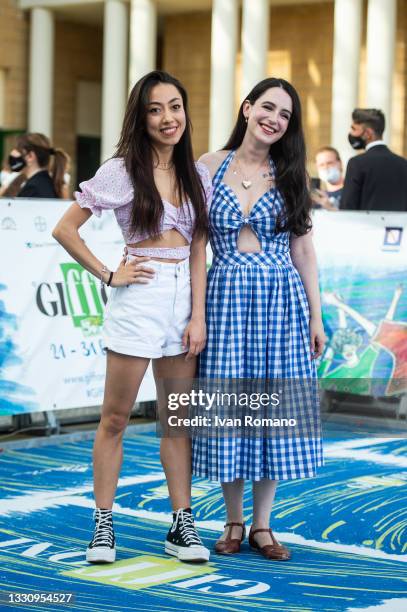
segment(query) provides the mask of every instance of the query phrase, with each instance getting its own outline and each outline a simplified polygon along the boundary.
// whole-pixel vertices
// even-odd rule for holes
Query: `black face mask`
[[[23,169],[26,165],[26,163],[25,159],[21,156],[17,156],[9,155],[8,159],[8,163],[12,171],[18,172]]]
[[[362,150],[366,148],[366,143],[362,138],[361,136],[355,136],[349,133],[348,136],[348,140],[353,149],[358,150]]]

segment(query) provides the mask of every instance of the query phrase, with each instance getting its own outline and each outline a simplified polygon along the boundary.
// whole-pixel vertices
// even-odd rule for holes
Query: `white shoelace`
[[[93,539],[91,545],[92,547],[101,546],[105,546],[112,547],[114,540],[114,536],[112,520],[112,511],[104,511],[97,508],[94,513],[94,519],[96,520],[95,531]]]
[[[180,524],[180,533],[186,544],[192,544],[203,545],[196,531],[192,514],[188,513],[184,513],[184,511],[181,507],[176,513],[173,529],[171,530],[175,531],[176,525]]]

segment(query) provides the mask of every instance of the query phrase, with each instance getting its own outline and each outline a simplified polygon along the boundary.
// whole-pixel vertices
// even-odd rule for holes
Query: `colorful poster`
[[[99,281],[76,263],[52,237],[51,231],[67,207],[68,203],[58,200],[0,200],[0,415],[100,405],[103,397],[105,370],[105,354],[101,337],[104,307],[108,294]],[[123,250],[123,240],[113,214],[108,212],[99,219],[93,216],[81,230],[81,236],[101,261],[113,269],[118,266]],[[155,386],[150,370],[140,390],[138,401],[155,399]]]
[[[314,218],[314,240],[318,258],[324,323],[328,339],[325,351],[319,364],[319,374],[323,388],[335,391],[352,393],[376,397],[397,396],[407,393],[407,214],[393,213],[339,212],[317,211]]]

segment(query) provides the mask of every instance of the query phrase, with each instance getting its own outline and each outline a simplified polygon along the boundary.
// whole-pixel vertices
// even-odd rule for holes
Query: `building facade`
[[[309,160],[319,146],[330,144],[338,148],[345,160],[352,154],[347,139],[351,110],[357,106],[378,107],[385,112],[387,121],[386,138],[393,151],[407,155],[407,0],[31,0],[0,0],[0,156],[5,155],[15,133],[26,130],[47,133],[55,145],[64,148],[72,156],[74,174],[78,180],[87,177],[100,162],[114,153],[129,90],[144,73],[157,67],[171,72],[183,82],[189,93],[196,156],[221,147],[230,132],[240,102],[256,82],[266,76],[279,76],[290,80],[298,90],[302,100]]]

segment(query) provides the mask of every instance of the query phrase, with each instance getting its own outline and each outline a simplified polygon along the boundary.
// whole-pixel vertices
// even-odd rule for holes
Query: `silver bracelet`
[[[103,273],[105,272],[109,272],[109,271],[105,265],[102,267],[100,279],[101,281],[101,289],[104,289],[105,283],[103,279]]]

